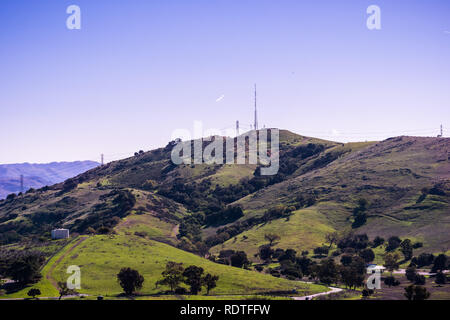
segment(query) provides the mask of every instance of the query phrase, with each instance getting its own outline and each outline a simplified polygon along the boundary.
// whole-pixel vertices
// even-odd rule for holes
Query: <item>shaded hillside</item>
[[[19,193],[21,188],[20,183],[20,176],[23,175],[24,191],[25,191],[31,188],[39,188],[48,185],[52,185],[63,181],[98,166],[99,163],[92,161],[76,161],[74,162],[54,162],[46,164],[32,164],[28,163],[18,164],[8,164],[0,165],[0,199],[6,198],[6,196],[12,193]]]

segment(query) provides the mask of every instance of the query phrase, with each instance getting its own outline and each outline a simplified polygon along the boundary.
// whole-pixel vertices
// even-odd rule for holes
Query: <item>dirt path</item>
[[[57,289],[55,290],[59,290],[57,283],[57,281],[52,277],[52,273],[58,264],[69,254],[78,246],[85,240],[88,238],[86,237],[82,237],[64,254],[52,265],[46,275],[46,279]]]
[[[319,293],[311,295],[298,297],[291,297],[295,300],[311,300],[316,297],[326,295],[343,291],[343,289],[339,288],[332,287],[328,287],[332,290],[325,292]]]

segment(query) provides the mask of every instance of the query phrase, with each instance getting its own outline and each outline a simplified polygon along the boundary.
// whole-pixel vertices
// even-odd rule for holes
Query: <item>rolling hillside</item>
[[[440,138],[397,137],[380,142],[352,143],[343,144],[300,136],[288,131],[280,130],[280,171],[275,177],[257,176],[257,165],[172,165],[170,158],[171,145],[95,168],[65,182],[31,192],[14,199],[0,202],[0,230],[4,232],[16,232],[20,237],[47,232],[53,227],[65,226],[83,234],[90,227],[95,229],[102,225],[112,227],[117,225],[121,219],[136,212],[142,216],[148,214],[168,224],[166,230],[179,224],[184,215],[202,211],[206,216],[216,213],[229,204],[242,206],[245,215],[228,226],[262,216],[267,209],[281,204],[296,207],[291,223],[283,223],[282,219],[262,225],[256,223],[253,227],[257,239],[253,239],[252,230],[245,230],[248,241],[260,242],[265,229],[292,229],[286,233],[281,241],[293,242],[299,228],[308,224],[323,231],[312,235],[307,242],[297,244],[296,249],[313,247],[322,243],[324,238],[318,234],[331,230],[341,230],[352,226],[351,212],[362,197],[368,201],[368,222],[358,229],[372,236],[380,234],[387,236],[392,233],[413,236],[436,250],[448,245],[450,238],[446,234],[449,212],[449,188],[450,170],[449,153],[450,139]],[[204,238],[215,234],[222,226],[203,226]],[[304,205],[305,200],[313,197],[313,204]],[[427,192],[423,195],[423,190],[433,190],[435,186],[440,192]],[[280,225],[273,228],[272,223]],[[230,239],[227,244],[236,240]]]
[[[363,198],[368,201],[367,222],[355,231],[367,233],[370,237],[397,235],[425,242],[424,250],[447,251],[450,246],[450,238],[447,231],[450,225],[450,139],[437,138],[399,137],[372,144],[358,151],[352,152],[338,159],[327,166],[292,178],[275,185],[270,186],[259,192],[239,200],[235,203],[242,205],[246,214],[245,219],[262,213],[268,207],[282,203],[291,204],[297,195],[312,193],[316,195],[317,202],[303,218],[303,225],[309,224],[313,228],[318,220],[333,229],[340,230],[351,227],[353,209],[357,206],[357,200]],[[257,226],[247,232],[248,241],[255,241],[254,237],[261,242],[264,230],[274,229],[269,225]],[[296,229],[290,232],[280,227],[279,232],[283,235],[281,241],[291,241],[297,237],[301,238]],[[294,247],[311,249],[311,245],[306,245],[300,242]],[[225,247],[233,246],[230,239]],[[314,244],[319,245],[323,242],[323,238]]]
[[[447,252],[450,246],[450,138],[397,137],[378,142],[350,143],[345,144],[301,136],[285,130],[280,130],[280,170],[276,176],[259,176],[260,165],[172,165],[169,155],[175,142],[170,142],[167,146],[92,169],[64,182],[29,192],[0,202],[0,244],[12,246],[32,240],[48,238],[50,229],[57,227],[67,227],[74,233],[90,235],[88,239],[62,260],[54,270],[55,280],[62,276],[65,265],[82,264],[89,280],[85,292],[97,294],[103,290],[118,292],[118,287],[111,278],[118,267],[127,263],[148,273],[151,280],[145,286],[145,292],[154,293],[151,285],[168,259],[189,263],[196,263],[215,270],[224,282],[216,293],[256,293],[260,289],[257,278],[243,284],[235,283],[228,273],[237,271],[226,266],[215,264],[201,257],[208,253],[217,254],[223,249],[243,250],[253,261],[259,246],[266,243],[265,234],[275,233],[281,236],[275,247],[295,249],[299,253],[326,244],[325,235],[334,231],[352,230],[356,233],[367,233],[372,240],[376,236],[388,237],[395,235],[424,243],[416,252]],[[273,289],[280,289],[293,284],[272,279],[261,278],[264,287],[274,280]],[[366,203],[362,221],[354,215],[362,199]],[[242,270],[242,277],[262,277],[258,273]],[[102,278],[100,270],[104,270],[110,276]]]

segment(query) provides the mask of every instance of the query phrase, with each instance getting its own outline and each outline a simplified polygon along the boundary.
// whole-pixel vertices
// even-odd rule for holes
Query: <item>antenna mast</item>
[[[443,137],[443,127],[441,123],[440,128],[440,134],[436,137],[440,138]]]
[[[256,89],[256,85],[255,83],[254,99],[255,108],[254,113],[254,129],[257,130],[258,130],[258,126],[257,113],[257,96]]]
[[[236,123],[236,136],[239,136],[239,120],[237,120]]]
[[[23,192],[24,186],[23,175],[20,175],[20,188],[22,194]]]

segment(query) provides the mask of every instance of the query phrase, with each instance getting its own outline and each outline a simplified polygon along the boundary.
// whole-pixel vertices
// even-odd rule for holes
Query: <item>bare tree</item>
[[[60,301],[63,296],[73,295],[76,294],[76,291],[72,289],[69,289],[66,282],[58,282],[59,292],[60,295],[59,298]]]
[[[269,245],[271,246],[273,245],[275,241],[279,240],[282,238],[279,235],[271,233],[267,234],[265,234],[264,237],[268,242],[269,240]]]
[[[336,232],[333,232],[326,234],[325,238],[326,240],[329,244],[329,249],[331,249],[332,245],[336,243],[338,239],[338,233]]]

